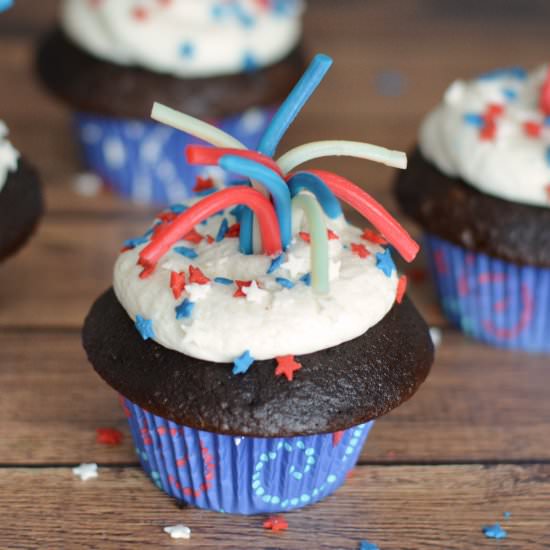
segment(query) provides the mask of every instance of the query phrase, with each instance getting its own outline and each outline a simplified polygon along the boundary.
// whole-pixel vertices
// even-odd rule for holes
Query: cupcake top
[[[0,191],[2,190],[5,184],[9,173],[17,170],[19,158],[19,153],[7,138],[8,133],[8,129],[4,122],[0,120]]]
[[[446,91],[442,102],[424,120],[420,130],[419,147],[423,156],[447,176],[459,177],[482,192],[510,201],[544,207],[550,207],[550,118],[542,98],[548,87],[547,68],[543,66],[529,73],[520,68],[496,70],[469,81],[456,81]]]
[[[238,73],[276,63],[292,51],[300,40],[303,5],[302,0],[148,0],[138,2],[134,0],[65,0],[62,12],[62,28],[72,41],[91,54],[112,63],[129,66],[139,66],[155,72],[186,78],[204,77]]]

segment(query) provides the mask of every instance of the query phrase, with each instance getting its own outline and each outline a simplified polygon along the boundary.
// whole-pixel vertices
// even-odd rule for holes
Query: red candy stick
[[[244,158],[256,161],[275,171],[278,175],[282,175],[280,168],[273,159],[255,151],[238,149],[213,147],[198,145],[188,145],[185,151],[186,159],[190,164],[209,165],[217,165],[222,157],[228,155],[235,155]]]
[[[547,73],[546,78],[541,88],[539,99],[539,106],[541,110],[546,116],[550,116],[550,66]]]
[[[410,236],[404,228],[374,199],[367,193],[345,178],[329,172],[317,170],[309,170],[309,172],[319,177],[331,190],[337,198],[349,204],[373,224],[373,225],[401,255],[408,263],[416,257],[420,247]]]
[[[192,230],[197,224],[220,211],[233,206],[244,204],[253,210],[258,218],[264,251],[266,255],[272,256],[280,253],[282,249],[279,225],[275,211],[269,200],[256,190],[242,186],[238,186],[219,191],[205,198],[177,216],[175,220],[168,226],[167,230],[153,236],[152,241],[140,252],[139,265],[152,271],[160,259],[170,248],[177,241]]]

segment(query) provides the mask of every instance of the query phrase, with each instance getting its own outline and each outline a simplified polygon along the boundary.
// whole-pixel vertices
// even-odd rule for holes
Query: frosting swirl
[[[86,51],[102,59],[121,65],[143,67],[152,71],[188,78],[234,74],[275,63],[291,52],[301,37],[302,0],[141,0],[64,0],[62,12],[62,28],[72,41]]]
[[[19,157],[19,153],[7,138],[8,133],[8,129],[4,122],[0,120],[0,191],[3,189],[9,172],[13,172],[17,169]]]
[[[358,337],[380,321],[391,308],[396,299],[399,278],[388,249],[366,239],[370,235],[347,223],[344,218],[326,219],[329,229],[330,291],[328,295],[317,295],[309,285],[310,249],[307,233],[299,233],[282,256],[274,260],[264,255],[244,255],[239,252],[239,241],[234,233],[236,218],[227,211],[221,216],[214,216],[196,228],[195,238],[178,241],[163,258],[155,271],[145,278],[140,278],[139,254],[150,238],[151,230],[142,237],[129,241],[116,262],[114,273],[114,288],[117,298],[132,319],[142,323],[144,337],[150,337],[165,347],[197,358],[220,363],[231,362],[246,350],[256,359],[267,359],[279,356],[305,354],[328,348]],[[183,289],[173,284],[182,273],[185,284]],[[303,219],[297,228],[307,232]]]
[[[420,129],[419,146],[423,156],[448,176],[461,178],[482,192],[507,200],[544,207],[550,207],[550,120],[539,108],[539,97],[546,73],[546,67],[541,67],[529,73],[519,68],[497,70],[470,81],[456,81],[448,88],[440,105],[425,117]]]

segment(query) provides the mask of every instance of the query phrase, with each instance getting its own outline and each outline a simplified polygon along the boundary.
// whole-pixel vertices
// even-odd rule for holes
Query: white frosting
[[[7,179],[8,173],[16,170],[18,165],[19,153],[7,138],[8,130],[4,122],[0,120],[0,192],[4,186]]]
[[[550,121],[545,122],[545,116],[539,108],[540,90],[545,78],[546,67],[541,67],[531,73],[523,75],[520,70],[506,71],[497,71],[468,82],[456,81],[449,87],[441,104],[426,117],[421,126],[419,144],[422,154],[448,176],[461,178],[481,191],[506,200],[541,206],[550,206]],[[484,139],[480,136],[482,120],[475,118],[485,113],[490,104],[503,106],[502,114],[494,116],[494,136]],[[540,136],[529,136],[524,123],[533,123],[540,126]]]
[[[303,4],[301,0],[277,0],[270,2],[250,0],[64,0],[62,14],[62,29],[81,48],[100,58],[121,65],[137,65],[159,73],[166,73],[182,77],[200,77],[239,73],[249,68],[266,66],[282,59],[295,47],[301,37]]]
[[[272,259],[262,255],[243,256],[238,250],[238,238],[228,238],[209,244],[205,239],[197,245],[187,241],[178,241],[159,262],[156,269],[149,277],[141,279],[139,275],[142,269],[137,263],[143,243],[121,254],[116,263],[114,273],[114,288],[117,298],[133,320],[139,316],[152,326],[154,340],[165,347],[198,358],[215,362],[231,362],[248,350],[253,358],[261,360],[279,356],[307,354],[334,346],[357,337],[379,322],[391,308],[396,298],[398,276],[395,269],[389,277],[377,266],[376,254],[385,251],[382,247],[361,239],[361,231],[341,219],[327,221],[327,225],[341,238],[329,241],[331,286],[329,295],[318,295],[299,278],[310,272],[310,245],[298,236],[291,244],[280,267],[271,274],[267,274]],[[171,272],[185,272],[187,283],[190,264],[198,268],[213,282],[206,285],[188,284],[180,298],[176,300],[170,287]],[[237,288],[235,284],[225,285],[214,282],[215,277],[256,282],[249,288],[242,288],[247,297],[237,298],[233,296]],[[215,216],[195,229],[202,234],[216,236],[222,220],[221,216]],[[177,320],[174,309],[186,299],[195,302],[190,317]],[[364,259],[353,253],[350,243],[363,244],[371,254]],[[198,257],[190,259],[174,251],[179,245],[197,251]],[[293,288],[285,288],[275,280],[279,276],[294,282]],[[235,222],[234,217],[226,213],[229,225]]]

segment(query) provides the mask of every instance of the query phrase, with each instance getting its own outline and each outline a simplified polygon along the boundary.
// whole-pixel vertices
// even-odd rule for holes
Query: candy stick
[[[301,209],[305,214],[308,224],[311,240],[311,281],[313,289],[320,294],[327,294],[329,291],[329,258],[327,229],[323,214],[318,202],[313,197],[303,194],[293,198],[292,203],[292,209]]]
[[[237,156],[258,162],[276,172],[277,174],[282,175],[280,168],[273,159],[255,151],[231,148],[225,148],[200,145],[187,145],[185,152],[187,162],[194,165],[217,165],[222,157],[228,155]]]
[[[284,179],[273,171],[261,164],[255,161],[237,156],[228,155],[220,158],[219,165],[226,170],[240,174],[263,184],[268,191],[272,195],[279,222],[281,233],[281,241],[284,250],[289,244],[292,237],[291,214],[291,198],[289,189]],[[240,235],[245,235],[241,227]]]
[[[227,208],[241,204],[245,205],[252,209],[258,217],[264,250],[265,254],[270,256],[279,254],[282,250],[279,225],[276,214],[269,200],[256,190],[246,187],[233,187],[222,190],[210,195],[191,206],[184,212],[178,215],[171,224],[167,225],[165,230],[160,232],[153,236],[151,241],[140,253],[138,263],[150,273],[160,259],[170,248],[176,242],[191,231],[197,224],[218,212]]]
[[[416,256],[419,250],[419,246],[406,231],[379,203],[363,190],[345,178],[329,172],[317,170],[311,170],[310,172],[322,179],[325,183],[339,199],[349,204],[370,221],[373,225],[401,255],[408,262],[412,261]]]
[[[307,172],[298,172],[289,179],[287,183],[293,197],[298,194],[301,190],[305,189],[314,194],[327,216],[333,219],[340,217],[342,214],[342,209],[340,203],[326,184],[318,177]]]
[[[405,153],[370,144],[352,141],[333,140],[313,142],[299,146],[289,151],[279,158],[277,163],[285,175],[296,167],[309,161],[315,159],[328,156],[345,156],[361,158],[382,163],[388,166],[405,169],[407,165],[407,158]]]
[[[549,65],[543,84],[542,83],[539,99],[539,106],[541,110],[546,116],[550,116],[550,67]]]
[[[287,130],[318,86],[333,63],[332,59],[325,55],[317,54],[310,65],[275,115],[260,142],[258,149],[261,153],[272,157],[274,155],[278,145]]]
[[[201,120],[168,107],[159,103],[155,102],[152,109],[151,118],[167,125],[185,132],[199,139],[220,147],[243,149],[247,147],[237,139],[212,125]]]

